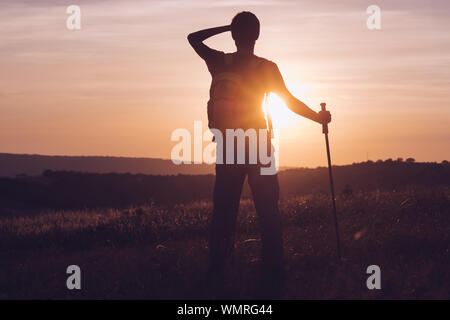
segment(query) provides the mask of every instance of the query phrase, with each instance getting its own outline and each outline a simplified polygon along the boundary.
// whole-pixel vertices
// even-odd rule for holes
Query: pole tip
[[[324,110],[325,110],[326,104],[327,103],[323,102],[321,104],[320,102],[321,109]]]

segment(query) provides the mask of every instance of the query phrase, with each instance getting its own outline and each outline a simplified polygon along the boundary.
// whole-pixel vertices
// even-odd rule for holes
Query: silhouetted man
[[[267,122],[261,105],[266,94],[273,92],[280,96],[293,112],[319,123],[327,123],[332,120],[328,111],[316,113],[291,94],[286,87],[277,65],[270,61],[254,55],[255,43],[259,36],[260,26],[259,21],[255,15],[249,12],[241,12],[233,18],[231,25],[207,29],[189,34],[188,41],[200,57],[205,60],[212,77],[208,107],[209,128],[216,129],[225,134],[226,129],[260,129],[267,130]],[[257,163],[216,163],[216,176],[213,200],[213,212],[209,242],[210,254],[209,281],[218,294],[223,288],[225,271],[234,246],[235,227],[243,183],[247,175],[259,220],[262,242],[262,271],[261,292],[265,298],[280,297],[284,279],[283,248],[280,213],[278,208],[279,186],[276,174],[268,175],[261,174],[262,163],[258,159]],[[231,33],[237,48],[236,52],[227,54],[210,48],[203,43],[206,38],[231,30]],[[249,141],[247,141],[244,158],[249,159]],[[224,159],[230,150],[223,148]],[[235,155],[240,152],[235,146]],[[273,154],[273,149],[269,148],[269,152]]]

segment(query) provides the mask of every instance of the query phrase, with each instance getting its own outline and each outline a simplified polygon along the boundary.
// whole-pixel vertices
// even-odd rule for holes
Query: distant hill
[[[43,171],[47,170],[60,171],[72,171],[92,173],[125,173],[154,175],[195,174],[210,174],[214,172],[214,166],[205,164],[185,165],[176,165],[170,160],[151,158],[114,157],[104,156],[55,156],[15,154],[0,153],[0,177],[13,177],[19,175],[28,175],[32,176],[41,175]]]
[[[111,207],[124,207],[152,202],[156,204],[172,204],[211,199],[214,185],[214,175],[157,175],[110,173],[92,173],[69,171],[55,171],[47,170],[40,176],[0,177],[0,215],[11,209],[37,209],[52,208],[61,209]],[[351,197],[361,191],[374,190],[389,190],[393,192],[407,189],[413,186],[415,190],[450,186],[450,166],[447,162],[439,163],[419,163],[388,160],[375,163],[369,162],[334,167],[334,178],[336,194],[340,197]],[[325,166],[313,169],[302,168],[286,170],[279,172],[280,196],[285,197],[315,193],[329,194],[329,183],[328,170]],[[251,193],[246,183],[243,192],[243,197],[250,197]],[[441,197],[448,197],[443,192]]]

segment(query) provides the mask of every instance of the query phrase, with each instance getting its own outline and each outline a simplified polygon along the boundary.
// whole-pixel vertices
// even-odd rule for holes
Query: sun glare
[[[267,110],[272,120],[273,127],[279,129],[287,127],[293,122],[294,115],[292,111],[290,111],[282,99],[272,92],[267,99]]]
[[[273,127],[277,129],[284,129],[292,126],[296,123],[295,121],[298,117],[295,113],[290,110],[282,99],[274,93],[270,93],[267,100],[267,109],[269,114],[272,119]],[[306,88],[300,85],[287,85],[288,88],[293,95],[306,103],[307,101],[304,100],[305,92]],[[263,111],[264,109],[264,101],[263,103]]]

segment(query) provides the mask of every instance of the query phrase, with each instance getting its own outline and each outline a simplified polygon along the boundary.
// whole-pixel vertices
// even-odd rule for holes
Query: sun
[[[299,123],[297,121],[299,116],[289,109],[285,103],[279,96],[274,93],[270,93],[266,103],[268,112],[272,120],[273,126],[276,129],[285,129],[293,126]],[[287,84],[289,91],[296,97],[305,102],[306,92],[308,88],[305,86],[297,84]],[[262,107],[264,111],[265,106],[263,101]]]
[[[273,127],[277,129],[285,128],[290,126],[294,122],[295,114],[290,110],[288,108],[282,99],[275,94],[274,93],[270,93],[267,100],[266,104],[268,113],[272,119]]]

